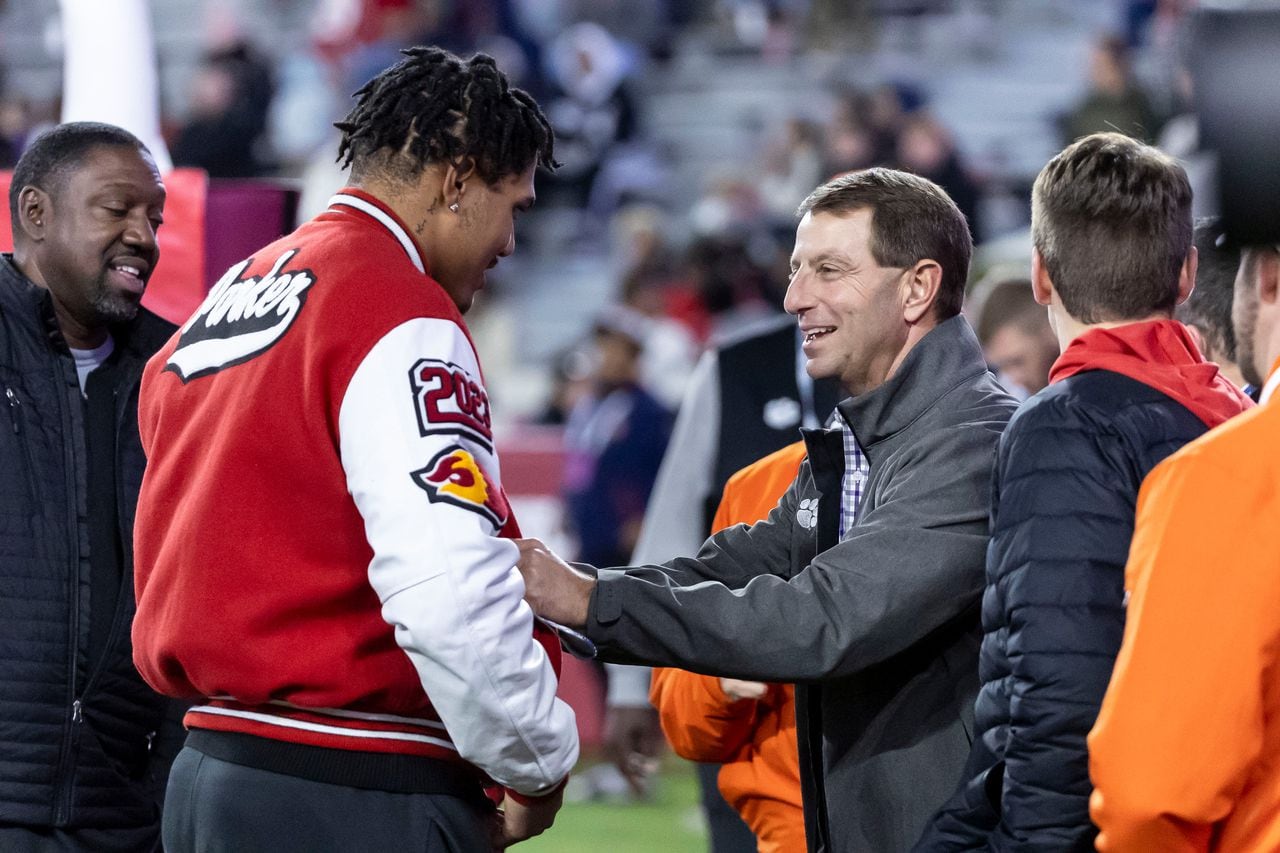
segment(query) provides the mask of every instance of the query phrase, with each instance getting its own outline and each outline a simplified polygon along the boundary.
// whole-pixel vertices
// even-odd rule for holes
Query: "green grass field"
[[[567,802],[559,814],[553,828],[543,836],[518,845],[511,850],[521,853],[686,853],[706,853],[707,843],[698,806],[697,784],[692,764],[670,757],[664,764],[652,799],[646,802],[621,804],[605,802]]]

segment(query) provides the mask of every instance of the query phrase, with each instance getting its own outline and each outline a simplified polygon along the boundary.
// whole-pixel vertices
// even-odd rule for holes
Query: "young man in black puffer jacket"
[[[138,388],[144,364],[175,328],[138,305],[158,256],[156,234],[166,194],[150,154],[134,136],[110,124],[74,123],[57,127],[33,142],[16,167],[10,197],[15,253],[0,257],[0,408],[0,581],[0,849],[8,853],[150,851],[159,849],[159,818],[169,764],[182,743],[181,710],[146,686],[133,665],[130,632],[134,611],[131,529],[145,462],[138,432]]]
[[[1002,437],[997,454],[980,661],[981,690],[976,703],[977,737],[959,790],[934,818],[916,850],[1091,851],[1096,831],[1089,818],[1090,785],[1086,737],[1095,720],[1120,646],[1125,618],[1124,573],[1139,486],[1150,468],[1183,445],[1251,404],[1202,357],[1188,332],[1171,314],[1195,284],[1196,255],[1192,245],[1191,190],[1182,167],[1157,150],[1117,134],[1095,134],[1068,146],[1043,169],[1033,188],[1033,286],[1037,300],[1046,306],[1063,352],[1051,371],[1051,384],[1022,405]]]

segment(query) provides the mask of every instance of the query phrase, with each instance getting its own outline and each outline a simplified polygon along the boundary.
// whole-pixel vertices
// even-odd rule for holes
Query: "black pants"
[[[447,795],[392,793],[317,782],[222,761],[185,746],[175,760],[169,778],[163,822],[163,840],[166,853],[340,853],[376,850],[385,853],[491,853],[490,829],[496,814],[462,798]]]
[[[107,829],[82,828],[78,829],[56,829],[0,824],[0,850],[4,853],[160,853],[160,843],[158,827],[154,825],[139,828]]]
[[[696,763],[701,803],[708,825],[708,853],[755,853],[758,848],[756,838],[736,811],[725,801],[718,788],[718,775],[721,765],[709,763]]]

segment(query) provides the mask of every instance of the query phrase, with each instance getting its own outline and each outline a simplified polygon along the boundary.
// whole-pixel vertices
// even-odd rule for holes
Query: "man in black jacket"
[[[1191,189],[1182,167],[1169,156],[1122,135],[1091,135],[1066,148],[1042,170],[1033,188],[1033,288],[1064,350],[1050,373],[1050,385],[1022,404],[1000,441],[996,467],[980,667],[982,685],[976,704],[977,737],[959,790],[932,821],[917,850],[1092,851],[1096,831],[1088,816],[1090,785],[1086,737],[1095,720],[1119,649],[1125,621],[1124,568],[1133,531],[1138,490],[1148,471],[1171,452],[1252,404],[1203,359],[1187,329],[1171,317],[1194,286],[1197,256],[1192,244]]]
[[[158,257],[156,232],[162,220],[165,191],[151,155],[136,137],[110,124],[74,123],[57,127],[34,141],[15,168],[9,201],[15,253],[0,257],[0,387],[7,416],[0,423],[0,609],[0,851],[148,851],[158,849],[159,815],[169,762],[181,742],[181,727],[168,702],[147,688],[133,666],[130,635],[134,604],[131,557],[133,516],[144,467],[136,416],[139,379],[146,360],[172,335],[173,327],[138,305]]]
[[[801,209],[785,307],[798,318],[809,376],[836,378],[850,397],[839,404],[840,426],[804,432],[809,456],[791,488],[765,522],[720,531],[694,556],[652,566],[599,571],[595,578],[566,566],[533,540],[524,540],[521,567],[533,609],[552,620],[583,629],[607,660],[679,667],[706,674],[758,681],[796,682],[796,717],[807,842],[812,851],[906,851],[951,788],[969,750],[979,637],[978,609],[988,528],[990,472],[997,440],[1015,406],[987,370],[980,346],[960,312],[972,242],[963,216],[941,189],[923,178],[887,169],[872,169],[835,179],[812,193]]]

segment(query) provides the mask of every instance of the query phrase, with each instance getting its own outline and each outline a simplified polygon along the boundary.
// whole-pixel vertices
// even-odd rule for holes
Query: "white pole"
[[[171,170],[172,161],[160,131],[158,78],[155,47],[147,0],[60,0],[65,46],[62,121],[99,121],[118,125],[138,136],[151,151],[161,175]]]

